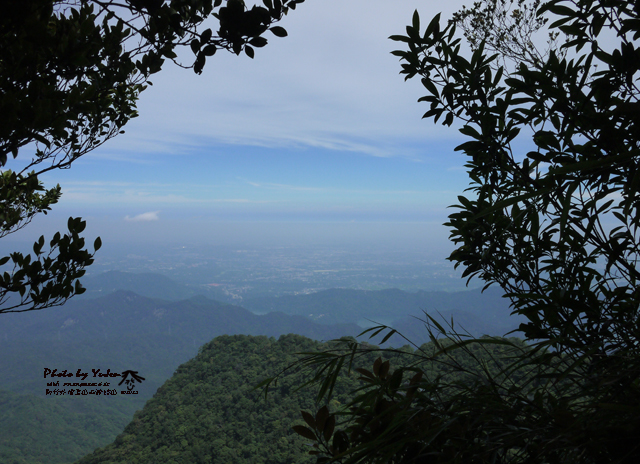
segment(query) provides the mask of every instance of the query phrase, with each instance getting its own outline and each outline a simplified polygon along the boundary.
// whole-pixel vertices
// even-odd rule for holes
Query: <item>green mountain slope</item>
[[[124,408],[113,407],[119,402],[111,401],[111,398],[73,398],[67,397],[41,398],[34,395],[20,395],[6,391],[0,391],[0,462],[7,464],[26,464],[34,462],[53,463],[68,463],[92,449],[109,442],[119,433],[130,420],[132,412]]]
[[[301,424],[300,409],[312,409],[316,390],[312,387],[297,390],[310,377],[298,370],[282,377],[271,390],[266,401],[261,390],[253,388],[263,379],[275,375],[298,358],[294,353],[313,351],[329,347],[293,334],[278,339],[237,335],[219,337],[203,346],[196,357],[178,368],[174,376],[165,383],[113,443],[82,458],[76,464],[154,464],[279,464],[316,462],[308,454],[308,441],[294,434],[290,426]],[[464,381],[464,374],[452,373],[452,365],[460,365],[472,372],[481,365],[496,375],[503,368],[502,361],[491,362],[489,358],[503,356],[508,352],[501,345],[490,345],[471,350],[470,354],[458,349],[441,363],[428,362],[423,368],[430,376],[445,376],[450,381]],[[362,385],[353,371],[349,376],[344,370],[338,381],[330,407],[336,410],[349,401],[351,391]],[[385,353],[392,367],[416,360],[409,348],[393,354]],[[357,358],[354,367],[370,368],[378,353],[374,351]],[[424,345],[423,351],[434,351],[434,346]]]
[[[253,388],[263,378],[275,374],[296,359],[293,353],[316,349],[320,343],[295,335],[282,336],[277,342],[273,337],[221,336],[202,347],[198,356],[181,366],[172,378],[165,383],[113,443],[78,461],[83,464],[112,463],[149,463],[160,462],[169,464],[188,463],[264,463],[277,464],[311,462],[304,454],[304,441],[290,431],[291,424],[299,421],[299,409],[312,407],[312,391],[291,394],[301,380],[300,376],[289,376],[279,383],[265,401],[261,391]]]
[[[92,373],[92,369],[115,372],[135,369],[146,381],[136,385],[139,395],[119,395],[103,398],[92,396],[66,398],[67,402],[74,406],[58,412],[56,422],[44,432],[24,435],[22,430],[37,430],[32,423],[32,414],[11,414],[2,435],[4,446],[18,453],[22,460],[31,464],[51,464],[71,462],[63,455],[75,460],[95,448],[111,442],[122,428],[166,380],[172,376],[178,366],[196,355],[200,346],[219,335],[241,333],[274,336],[295,332],[319,339],[330,339],[361,331],[356,325],[328,326],[317,324],[301,316],[293,317],[280,313],[258,316],[244,309],[201,298],[172,302],[145,298],[130,292],[117,292],[111,295],[91,300],[73,300],[63,307],[30,313],[4,315],[0,332],[0,389],[37,397],[27,409],[34,412],[41,408],[46,413],[47,405],[58,404],[53,396],[44,397],[49,380],[43,377],[44,368]],[[82,424],[88,438],[80,440],[73,439],[76,424]],[[9,403],[1,403],[0,416],[9,417]],[[66,451],[57,451],[46,444],[53,442]],[[14,400],[10,408],[18,408]]]

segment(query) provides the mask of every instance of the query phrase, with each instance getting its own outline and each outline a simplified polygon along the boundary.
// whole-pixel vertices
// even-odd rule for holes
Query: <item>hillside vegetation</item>
[[[38,312],[5,315],[0,333],[0,462],[27,464],[67,464],[100,446],[110,443],[145,403],[174,372],[177,367],[197,354],[199,347],[219,335],[239,333],[274,336],[293,332],[324,340],[360,332],[356,324],[336,326],[319,325],[301,316],[289,316],[279,312],[259,317],[242,308],[220,303],[200,297],[178,302],[170,302],[142,297],[130,292],[118,292],[100,298],[70,301],[63,307]],[[44,396],[47,382],[43,377],[44,367],[52,369],[68,369],[89,372],[94,368],[116,372],[136,369],[146,380],[137,387],[139,394],[134,396],[53,398]]]
[[[128,398],[99,397],[52,397],[44,398],[34,395],[20,395],[12,392],[0,390],[0,462],[4,464],[61,463],[70,463],[90,450],[112,440],[125,426],[130,420],[131,414],[142,405]]]
[[[245,464],[278,464],[311,462],[307,440],[295,435],[290,426],[302,423],[300,409],[313,410],[316,390],[311,388],[298,389],[307,377],[298,369],[284,374],[269,392],[266,401],[262,390],[253,388],[264,378],[276,375],[300,357],[296,353],[322,350],[332,347],[297,335],[282,336],[277,341],[273,338],[237,335],[219,337],[203,346],[196,357],[178,368],[174,376],[165,383],[113,443],[81,459],[78,464],[118,463],[137,464],[165,463],[170,464]],[[472,355],[483,360],[495,374],[500,368],[500,362],[494,363],[490,360],[505,355],[497,345],[471,355],[460,351],[438,363],[424,367],[433,376],[450,375],[455,364],[474,370],[479,365]],[[353,372],[339,376],[330,406],[335,412],[352,400],[348,393],[360,385],[359,374]],[[410,348],[406,347],[394,353],[384,353],[393,363],[417,359]],[[355,366],[369,367],[380,354],[372,345],[372,351],[359,357]],[[451,381],[462,380],[458,372]],[[422,350],[431,350],[430,345],[423,345]]]
[[[130,291],[120,291],[93,299],[76,298],[62,307],[38,312],[5,315],[0,330],[0,396],[0,462],[27,464],[66,464],[114,440],[133,416],[174,373],[177,367],[197,355],[199,347],[220,335],[247,334],[279,337],[284,334],[295,333],[317,340],[326,340],[357,334],[362,330],[354,323],[333,325],[315,322],[305,314],[289,314],[274,312],[259,316],[245,309],[200,297],[179,301],[169,301],[141,296]],[[368,305],[378,311],[387,306],[391,315],[408,315],[414,308],[418,316],[421,306],[448,314],[455,310],[455,320],[478,331],[479,325],[465,323],[465,314],[480,320],[487,330],[479,333],[503,334],[500,323],[508,318],[494,320],[489,316],[506,310],[498,305],[491,313],[492,303],[505,304],[499,296],[474,292],[446,293],[425,292],[409,293],[397,290],[371,291],[335,289],[313,295],[301,295],[271,301],[273,308],[286,311],[306,303],[322,314],[342,313],[343,319],[348,320],[348,305],[353,305],[356,311],[350,322],[356,322],[360,310]],[[43,367],[89,371],[97,368],[119,372],[130,369],[137,370],[146,380],[138,386],[139,394],[131,397],[120,395],[99,400],[95,397],[61,398],[43,397],[47,383],[42,374]],[[108,273],[92,281],[92,289],[106,291],[122,284],[149,295],[162,286],[175,297],[184,290],[165,278],[151,274]],[[421,344],[424,331],[414,318],[393,324],[413,340]],[[398,347],[407,342],[395,336],[390,341]]]

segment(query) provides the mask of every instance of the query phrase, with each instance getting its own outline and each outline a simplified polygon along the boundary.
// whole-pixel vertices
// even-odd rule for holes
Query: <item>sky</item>
[[[246,240],[266,234],[283,243],[308,233],[311,241],[323,236],[348,238],[351,242],[396,243],[407,247],[448,248],[448,231],[442,224],[452,210],[448,208],[468,185],[464,156],[452,150],[463,141],[457,130],[420,119],[428,106],[416,100],[426,93],[417,79],[405,83],[398,58],[389,53],[403,45],[388,39],[388,35],[404,33],[415,9],[419,10],[424,26],[439,11],[445,19],[462,6],[462,1],[439,2],[398,0],[306,0],[281,23],[290,35],[279,39],[267,32],[268,46],[256,50],[255,59],[220,52],[208,62],[201,76],[169,64],[151,79],[154,84],[142,93],[138,107],[140,116],[125,126],[125,133],[75,162],[72,168],[43,175],[45,185],[61,184],[63,197],[46,218],[39,218],[13,240],[37,238],[42,231],[59,230],[70,216],[81,216],[88,221],[88,237],[100,235],[104,242],[229,241],[242,236]]]

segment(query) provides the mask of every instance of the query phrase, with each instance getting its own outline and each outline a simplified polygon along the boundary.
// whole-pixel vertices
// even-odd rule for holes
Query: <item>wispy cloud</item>
[[[256,182],[241,178],[237,178],[250,186],[271,190],[302,191],[325,193],[350,194],[379,195],[423,195],[446,194],[452,194],[456,192],[452,190],[405,190],[383,189],[358,189],[304,186],[266,182]]]
[[[148,212],[144,213],[131,217],[127,215],[124,219],[127,221],[134,222],[141,222],[158,221],[159,219],[158,215],[160,211],[155,211],[153,212]]]
[[[311,187],[299,186],[284,184],[265,182],[255,182],[242,178],[237,178],[240,180],[254,187],[270,189],[284,190],[299,191],[312,191],[316,192],[327,191],[327,188]]]
[[[420,117],[428,108],[415,102],[425,92],[417,79],[406,84],[399,74],[401,64],[390,52],[402,45],[388,40],[389,35],[403,32],[419,2],[395,2],[390,9],[388,0],[326,0],[322,2],[309,2],[284,23],[289,33],[287,40],[273,40],[251,60],[219,53],[201,76],[169,65],[153,79],[154,85],[145,91],[139,103],[140,116],[126,127],[127,132],[99,151],[101,156],[119,161],[158,163],[158,154],[185,155],[196,147],[218,145],[300,148],[313,148],[362,154],[378,158],[401,157],[419,160],[414,149],[407,146],[407,141],[426,144],[438,139],[457,138],[456,130],[443,131],[439,125],[425,123]],[[443,10],[443,18],[463,5],[461,0],[420,7],[422,16],[428,17]],[[327,22],[331,23],[331,35],[326,30]]]
[[[241,178],[239,178],[237,179],[243,181],[252,186],[256,187],[260,187],[263,185],[260,183],[254,182]]]

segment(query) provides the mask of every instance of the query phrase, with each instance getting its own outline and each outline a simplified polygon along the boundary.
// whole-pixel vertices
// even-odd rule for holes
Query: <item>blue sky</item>
[[[72,169],[50,173],[41,179],[48,185],[60,183],[64,194],[52,215],[35,223],[25,236],[38,236],[43,229],[55,229],[71,215],[87,218],[90,232],[107,240],[189,239],[189,230],[198,229],[201,237],[224,223],[362,223],[361,231],[371,229],[365,224],[382,224],[379,240],[392,240],[390,223],[416,228],[416,241],[426,233],[437,235],[441,246],[448,233],[441,225],[450,210],[446,209],[468,185],[463,156],[452,151],[461,140],[457,131],[420,118],[428,107],[415,101],[424,94],[419,81],[404,82],[398,60],[389,53],[402,45],[388,40],[389,34],[402,34],[417,7],[425,24],[440,10],[445,19],[462,6],[461,0],[444,3],[401,0],[308,0],[283,21],[290,35],[282,40],[273,36],[266,48],[257,50],[255,59],[219,53],[209,61],[202,75],[170,65],[152,79],[153,85],[140,95],[139,117],[128,124],[125,133],[75,163]]]

